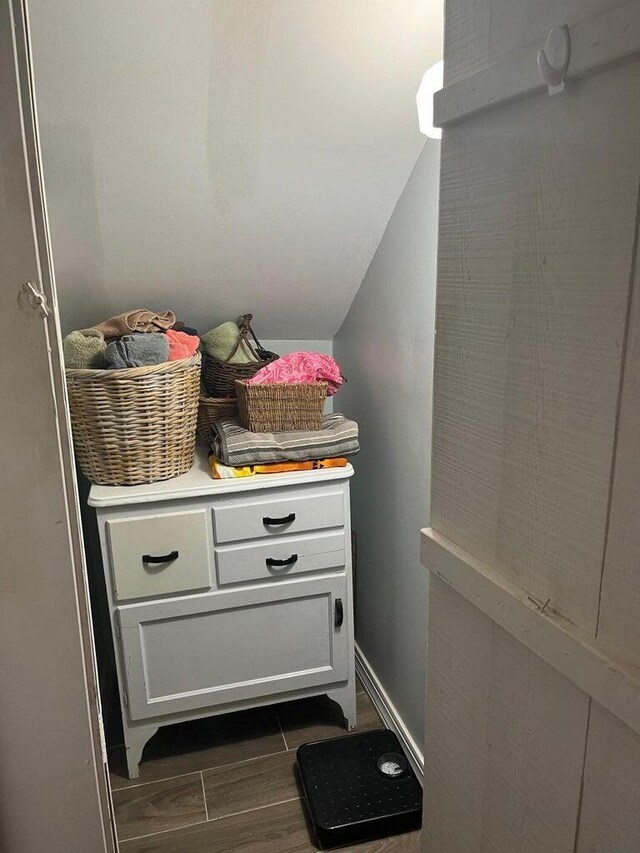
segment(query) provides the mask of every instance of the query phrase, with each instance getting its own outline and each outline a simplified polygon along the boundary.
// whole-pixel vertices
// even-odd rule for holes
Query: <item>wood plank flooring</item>
[[[110,751],[111,786],[114,790],[224,765],[279,752],[285,749],[281,728],[276,713],[262,710],[252,712],[243,712],[197,720],[161,728],[145,748],[139,779],[130,781],[127,777],[123,746]]]
[[[144,784],[137,787],[112,791],[119,838],[123,839],[145,835],[149,833],[170,830],[188,824],[198,823],[207,819],[207,813],[201,773],[194,773],[165,780]]]
[[[161,729],[145,750],[139,779],[130,781],[124,775],[122,749],[110,750],[111,779],[121,853],[278,853],[310,853],[317,850],[301,800],[301,791],[294,771],[296,747],[306,741],[344,735],[339,708],[325,697],[280,705],[271,710],[239,713]],[[354,853],[420,853],[419,832],[351,847]],[[368,696],[358,685],[358,732],[383,726]]]

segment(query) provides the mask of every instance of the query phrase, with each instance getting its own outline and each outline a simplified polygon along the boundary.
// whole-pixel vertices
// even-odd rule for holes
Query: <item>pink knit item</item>
[[[296,352],[284,356],[267,365],[257,372],[251,379],[247,380],[247,384],[265,384],[280,383],[285,384],[306,383],[320,381],[328,381],[327,396],[333,396],[344,381],[338,363],[331,357],[324,354],[312,352]]]
[[[168,330],[165,334],[169,342],[169,355],[168,360],[170,361],[192,357],[197,351],[200,341],[198,337],[190,335],[180,331]]]

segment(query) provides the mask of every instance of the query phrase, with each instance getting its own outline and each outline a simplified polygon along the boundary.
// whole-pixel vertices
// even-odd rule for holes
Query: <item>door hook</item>
[[[18,304],[23,310],[27,309],[33,312],[38,312],[43,319],[47,318],[52,314],[46,297],[40,288],[40,284],[30,281],[26,281],[20,288],[18,294]]]
[[[544,48],[537,53],[537,63],[543,81],[547,86],[550,95],[562,92],[569,65],[571,48],[569,27],[565,25],[553,28],[548,34]]]

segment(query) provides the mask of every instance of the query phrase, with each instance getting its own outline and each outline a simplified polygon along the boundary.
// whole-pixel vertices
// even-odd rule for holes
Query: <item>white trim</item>
[[[72,449],[71,426],[67,399],[59,315],[44,182],[42,174],[42,162],[30,40],[28,0],[9,0],[9,13],[13,28],[14,56],[22,121],[23,151],[30,198],[32,228],[38,266],[38,281],[50,311],[42,320],[49,351],[50,398],[44,403],[54,407],[57,430],[55,438],[62,479],[61,487],[67,511],[66,517],[57,523],[66,523],[69,540],[69,550],[74,577],[75,597],[86,699],[86,712],[92,740],[92,753],[86,756],[86,763],[92,765],[98,802],[98,815],[76,814],[80,820],[99,819],[103,831],[104,853],[118,850],[113,805],[108,779],[108,768],[98,681],[93,630],[90,613],[89,593],[74,458]]]
[[[543,93],[547,88],[539,73],[536,62],[537,51],[544,46],[544,37],[538,41],[515,50],[499,61],[463,79],[448,85],[434,96],[434,124],[439,127],[445,127],[478,112],[533,93]],[[571,58],[566,80],[570,81],[588,76],[640,52],[640,2],[634,1],[569,26],[571,45]]]
[[[421,559],[423,565],[521,643],[617,717],[635,732],[640,734],[640,676],[636,668],[616,658],[595,638],[586,634],[553,609],[553,601],[537,602],[522,589],[431,528],[422,530]]]
[[[356,672],[376,709],[386,726],[396,734],[421,784],[423,783],[424,773],[424,756],[409,731],[403,719],[394,705],[368,660],[356,642],[355,647],[355,664]]]

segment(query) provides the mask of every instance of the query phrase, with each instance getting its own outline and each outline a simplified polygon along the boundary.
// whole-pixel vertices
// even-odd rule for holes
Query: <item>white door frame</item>
[[[0,26],[10,25],[12,30],[3,32],[3,46],[13,42],[13,62],[22,122],[21,133],[27,184],[30,195],[31,220],[39,279],[36,284],[41,290],[45,307],[42,318],[33,317],[30,322],[43,324],[40,335],[46,342],[49,355],[50,395],[42,395],[42,408],[53,407],[57,434],[45,436],[41,445],[56,455],[61,477],[60,503],[66,504],[67,516],[56,524],[66,524],[69,546],[60,572],[72,569],[74,584],[69,588],[75,600],[65,602],[77,615],[77,625],[70,625],[69,636],[77,629],[76,648],[80,657],[72,662],[85,676],[81,691],[86,695],[86,719],[90,730],[77,733],[91,746],[82,759],[95,790],[81,802],[68,802],[68,824],[96,827],[92,837],[102,836],[102,846],[94,848],[90,853],[113,853],[117,850],[99,694],[76,475],[71,440],[58,311],[43,184],[31,61],[26,0],[0,0],[6,5],[0,20]],[[56,824],[45,814],[39,814],[37,797],[18,810],[12,801],[11,827],[6,838],[0,835],[0,846],[4,849],[3,842],[18,844],[20,822],[35,821],[43,846],[55,853],[88,853],[59,847],[60,842],[47,827]],[[12,789],[12,765],[4,768],[3,786]],[[19,150],[12,151],[9,156],[15,158],[17,178],[21,180]],[[47,643],[46,625],[33,625],[34,630],[43,630],[42,642]],[[50,739],[55,739],[55,720],[49,720]],[[64,784],[65,763],[61,761],[61,788]],[[16,453],[16,447],[3,447],[4,453]],[[17,506],[15,511],[28,513],[28,507]],[[35,764],[38,756],[29,756],[29,765]],[[52,565],[42,565],[42,571],[52,571]],[[56,683],[56,672],[50,672],[51,682]],[[3,287],[13,287],[13,282],[4,281]],[[16,296],[22,282],[15,281]],[[16,737],[24,738],[24,732],[16,730]],[[60,660],[61,670],[70,663]],[[23,613],[23,618],[28,622],[29,614]]]

